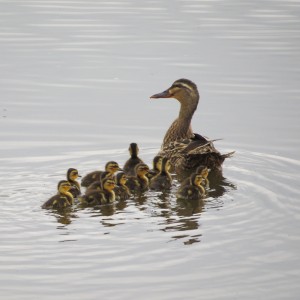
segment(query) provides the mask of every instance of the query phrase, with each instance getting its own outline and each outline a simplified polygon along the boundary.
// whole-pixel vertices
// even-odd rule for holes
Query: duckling
[[[203,179],[201,185],[207,187],[205,188],[209,188],[209,182],[208,177],[207,179],[210,170],[205,166],[204,165],[200,165],[192,175],[195,174],[201,175]],[[190,177],[187,178],[181,182],[181,187],[182,187],[189,184],[190,182]]]
[[[70,190],[72,186],[71,185],[68,181],[64,180],[58,182],[58,187],[57,185],[58,192],[57,194],[53,196],[42,205],[42,208],[53,208],[57,209],[66,207],[72,205],[74,201],[72,194],[68,191]]]
[[[162,160],[162,156],[161,156],[158,155],[153,158],[153,162],[152,163],[153,167],[146,176],[150,179],[157,175],[161,170]]]
[[[115,176],[116,184],[117,184],[114,191],[115,191],[116,199],[117,200],[127,200],[131,195],[129,188],[126,186],[127,178],[126,174],[124,172],[120,172]]]
[[[201,184],[203,179],[201,175],[197,174],[193,174],[189,179],[190,180],[189,184],[179,188],[176,194],[177,198],[180,198],[188,200],[198,200],[203,198],[205,194],[205,190]]]
[[[132,143],[129,145],[129,149],[130,157],[125,163],[123,169],[126,174],[130,176],[134,176],[135,174],[135,166],[140,163],[143,163],[143,161],[138,157],[139,149],[138,145],[136,143]]]
[[[164,98],[176,98],[180,103],[180,111],[178,117],[171,125],[165,134],[159,155],[168,157],[171,161],[172,169],[178,174],[188,171],[195,170],[198,166],[202,164],[213,170],[222,172],[222,164],[226,158],[231,157],[234,152],[222,154],[215,148],[212,141],[199,134],[194,134],[191,127],[191,120],[197,108],[200,96],[196,84],[187,79],[179,79],[174,82],[171,87],[161,93],[156,94],[150,97],[151,99]]]
[[[93,182],[101,180],[100,179],[100,177],[103,171],[95,171],[88,174],[84,177],[83,178],[81,184],[82,186],[87,187],[93,183]],[[105,171],[112,173],[110,174],[114,174],[118,171],[122,171],[117,162],[113,161],[110,161],[106,163],[105,167]]]
[[[100,176],[99,180],[94,182],[87,187],[86,192],[86,193],[91,190],[102,190],[102,182],[105,178],[109,178],[113,180],[115,179],[115,176],[111,173],[107,171],[103,171],[100,175]]]
[[[149,167],[145,164],[143,163],[139,163],[135,168],[135,176],[129,176],[127,181],[126,184],[130,191],[139,192],[143,192],[149,189],[149,180],[146,175],[149,171]]]
[[[100,190],[89,190],[84,196],[80,197],[80,201],[84,204],[93,205],[99,205],[113,203],[115,200],[115,195],[114,191],[115,185],[116,185],[114,180],[110,178],[104,178],[102,182],[102,189]]]
[[[79,177],[82,177],[78,174],[78,170],[73,168],[69,168],[67,171],[67,179],[71,185],[71,188],[69,192],[73,195],[74,198],[77,198],[81,193],[80,185],[78,181],[75,180]]]
[[[162,160],[161,169],[159,173],[151,179],[150,184],[150,189],[159,190],[163,190],[170,189],[172,185],[172,178],[169,172],[170,166],[171,168],[170,161],[167,157],[164,157]]]

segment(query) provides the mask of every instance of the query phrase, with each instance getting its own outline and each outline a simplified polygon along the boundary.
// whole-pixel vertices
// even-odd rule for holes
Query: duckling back
[[[139,163],[143,163],[142,158],[141,160],[138,156],[139,149],[137,144],[136,143],[132,143],[129,145],[129,149],[130,157],[125,163],[123,169],[126,174],[130,176],[134,176],[135,174],[135,168]]]
[[[68,197],[63,195],[58,194],[52,197],[43,204],[42,207],[44,209],[52,208],[57,209],[65,208],[66,207],[71,206],[72,202],[71,201]]]
[[[104,172],[102,171],[95,171],[90,173],[89,173],[85,176],[83,177],[81,182],[81,186],[86,187],[90,186],[93,183],[100,180],[101,174]]]

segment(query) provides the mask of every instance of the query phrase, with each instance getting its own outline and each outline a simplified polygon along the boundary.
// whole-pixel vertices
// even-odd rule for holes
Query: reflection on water
[[[63,299],[122,299],[198,299],[200,294],[203,299],[264,299],[268,300],[297,299],[299,292],[299,218],[300,214],[299,169],[299,104],[300,45],[299,0],[278,1],[192,0],[158,1],[9,0],[0,2],[0,57],[1,75],[0,125],[1,153],[0,160],[1,204],[0,217],[1,297],[8,300],[41,298],[47,300],[57,297]],[[135,141],[141,144],[143,161],[149,163],[157,152],[166,129],[178,113],[177,103],[170,101],[150,102],[148,96],[182,76],[197,83],[201,97],[198,109],[193,119],[193,130],[211,138],[224,138],[215,146],[223,153],[236,149],[237,155],[225,162],[223,176],[210,178],[210,189],[204,201],[187,202],[175,199],[176,184],[170,193],[149,192],[109,206],[97,207],[82,207],[78,204],[64,211],[41,210],[40,205],[55,192],[57,181],[64,179],[67,168],[76,167],[83,175],[102,166],[112,158],[120,163],[126,161],[128,144]]]
[[[214,207],[220,209],[224,203],[218,201],[218,197],[223,197],[225,193],[236,189],[236,186],[220,174],[215,178],[212,173],[209,177],[210,183],[210,187],[205,198],[193,201],[181,199],[176,199],[175,195],[179,184],[175,176],[174,181],[174,185],[170,191],[157,192],[157,191],[149,191],[131,196],[129,200],[120,201],[107,205],[100,205],[92,207],[84,205],[78,202],[72,207],[68,207],[63,209],[47,210],[47,214],[56,218],[57,222],[65,226],[59,226],[56,228],[61,229],[77,220],[81,211],[83,211],[86,217],[96,218],[103,227],[111,227],[120,226],[126,223],[126,216],[127,210],[132,206],[145,213],[144,218],[150,217],[156,222],[157,230],[173,233],[171,237],[174,240],[184,239],[183,245],[189,245],[200,241],[201,234],[197,234],[197,230],[201,223],[201,215],[205,210],[206,201],[210,201],[210,207],[213,207],[211,202],[215,202]],[[181,232],[187,232],[182,235]],[[123,217],[119,218],[120,214]]]

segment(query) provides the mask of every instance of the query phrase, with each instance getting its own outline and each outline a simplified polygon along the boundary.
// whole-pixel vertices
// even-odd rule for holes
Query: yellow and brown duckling
[[[100,175],[100,179],[99,180],[94,182],[86,188],[86,193],[91,190],[102,190],[102,182],[105,178],[109,178],[113,180],[115,180],[115,176],[111,173],[107,171],[103,171]]]
[[[161,93],[156,94],[150,97],[153,98],[174,98],[178,100],[180,104],[180,109],[178,117],[175,120],[165,134],[159,155],[168,157],[171,162],[173,170],[178,174],[188,171],[195,170],[200,165],[204,165],[211,169],[218,171],[222,171],[222,164],[225,159],[232,156],[233,152],[226,154],[222,154],[214,147],[213,142],[198,134],[194,134],[191,127],[191,121],[195,111],[196,111],[200,97],[196,84],[187,79],[179,79],[174,82],[171,87]]]
[[[71,188],[69,192],[73,195],[74,198],[77,198],[81,193],[80,185],[78,181],[77,180],[78,177],[82,177],[78,174],[78,170],[73,168],[69,168],[67,171],[67,179],[70,183],[71,184]]]
[[[162,159],[163,157],[158,155],[153,158],[153,162],[152,163],[153,167],[146,176],[150,179],[157,175],[161,171]]]
[[[105,171],[95,171],[93,172],[92,172],[83,177],[81,184],[82,186],[87,187],[93,183],[93,182],[101,180],[100,179],[101,174]],[[105,166],[105,170],[113,175],[118,171],[122,171],[117,162],[113,161],[108,161]]]
[[[63,180],[58,182],[58,187],[57,185],[58,193],[45,202],[42,206],[42,208],[53,208],[58,209],[67,207],[72,205],[74,201],[72,194],[69,192],[71,188],[71,184],[67,180]]]
[[[205,190],[203,186],[201,184],[203,179],[201,175],[197,174],[194,173],[189,179],[189,184],[186,185],[179,188],[176,194],[177,198],[189,200],[197,200],[202,199],[205,195]]]
[[[202,176],[202,181],[201,185],[207,188],[209,188],[209,183],[208,176],[210,171],[206,166],[202,165],[201,164],[191,176],[194,174],[197,174]],[[187,178],[181,182],[181,187],[185,186],[186,185],[190,184],[190,177]]]
[[[127,180],[128,180],[126,175],[124,172],[120,172],[115,176],[116,186],[114,191],[116,196],[116,200],[128,200],[131,195],[129,188],[126,185]]]
[[[128,181],[127,179],[126,185],[129,189],[130,191],[135,192],[143,192],[149,189],[149,180],[146,175],[147,175],[149,171],[149,167],[145,164],[143,163],[139,163],[135,168],[135,176],[128,176]]]
[[[80,200],[83,204],[92,205],[100,205],[113,203],[115,200],[115,196],[114,189],[116,185],[115,181],[113,179],[109,178],[104,178],[102,181],[102,189],[100,190],[94,189],[96,190],[91,190],[87,191],[85,195],[79,198]]]
[[[166,190],[171,188],[172,184],[172,178],[169,172],[169,171],[171,167],[170,160],[166,157],[165,156],[162,160],[161,169],[159,173],[150,180],[150,186],[149,184],[150,189],[159,190]]]
[[[135,174],[135,168],[137,164],[142,163],[144,162],[138,157],[139,149],[138,145],[135,143],[131,143],[128,150],[129,150],[130,157],[125,163],[123,169],[125,173],[129,176],[134,176]]]

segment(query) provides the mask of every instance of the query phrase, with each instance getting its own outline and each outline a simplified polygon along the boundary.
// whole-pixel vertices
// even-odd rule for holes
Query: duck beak
[[[152,95],[150,98],[151,99],[165,98],[169,98],[173,96],[169,91],[169,89],[165,91],[157,94]]]
[[[82,176],[78,174],[78,177],[81,178]]]

